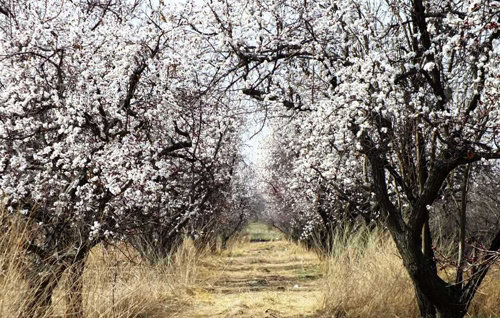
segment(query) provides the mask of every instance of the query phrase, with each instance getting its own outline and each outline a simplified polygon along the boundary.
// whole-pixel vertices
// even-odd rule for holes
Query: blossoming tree
[[[232,169],[230,160],[237,148],[237,119],[222,103],[200,89],[191,57],[184,52],[189,46],[181,22],[173,13],[167,17],[147,2],[135,1],[19,1],[0,4],[0,144],[0,190],[7,199],[7,206],[13,213],[19,210],[30,222],[32,238],[24,244],[29,253],[28,272],[30,291],[23,312],[28,316],[43,316],[50,302],[52,292],[65,270],[69,269],[72,289],[68,294],[68,316],[82,316],[81,276],[89,250],[103,240],[126,238],[146,230],[149,222],[161,220],[167,228],[166,243],[176,246],[172,237],[181,234],[188,223],[207,210],[206,201],[218,191],[217,183],[228,182],[227,170]]]
[[[241,3],[215,3],[211,5],[213,34],[226,44],[226,57],[235,60],[232,70],[246,80],[241,91],[274,109],[278,104],[289,110],[316,113],[315,129],[331,126],[330,142],[351,161],[362,155],[368,161],[369,183],[414,286],[422,316],[463,317],[470,303],[500,247],[500,231],[495,235],[478,262],[471,266],[469,277],[446,282],[438,274],[432,247],[432,234],[427,223],[433,205],[448,185],[446,181],[452,173],[464,165],[500,158],[499,139],[499,40],[498,1],[373,1],[255,1]]]

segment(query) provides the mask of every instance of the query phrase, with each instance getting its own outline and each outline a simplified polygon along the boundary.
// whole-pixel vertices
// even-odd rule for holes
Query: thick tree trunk
[[[421,317],[426,318],[463,318],[467,312],[465,306],[457,301],[455,302],[453,301],[445,305],[441,305],[438,309],[433,302],[429,300],[415,282],[414,285]],[[454,288],[450,286],[449,289]]]
[[[428,219],[424,224],[422,231],[422,251],[424,255],[425,260],[430,268],[436,270],[436,264],[434,258],[434,252],[432,248],[432,238],[431,234]],[[423,317],[428,318],[432,318],[436,317],[436,308],[418,286],[414,283],[417,301],[422,318]]]
[[[454,286],[447,283],[440,279],[437,273],[435,262],[431,259],[425,256],[430,252],[425,251],[425,244],[423,245],[424,250],[419,250],[419,246],[422,246],[422,241],[409,234],[403,236],[399,235],[393,236],[401,256],[402,256],[404,265],[414,284],[418,305],[421,313],[421,317],[430,318],[438,317],[439,318],[462,318],[466,313],[466,309],[464,305],[460,300],[461,291]]]
[[[422,318],[436,318],[436,309],[433,304],[429,301],[423,292],[414,284],[416,298],[420,313]]]
[[[448,307],[437,311],[437,318],[462,318],[466,315],[467,311],[464,305],[462,304],[450,304]]]

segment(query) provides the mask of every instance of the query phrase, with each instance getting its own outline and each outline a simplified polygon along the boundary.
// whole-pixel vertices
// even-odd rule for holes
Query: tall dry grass
[[[18,308],[20,307],[22,300],[22,295],[26,289],[26,285],[23,279],[22,274],[19,270],[22,264],[23,249],[22,247],[24,243],[28,238],[28,230],[27,225],[18,218],[9,216],[0,204],[0,297],[0,317],[14,317],[19,316]]]
[[[380,230],[371,231],[365,230],[352,235],[348,239],[340,234],[336,239],[338,243],[333,255],[327,261],[326,273],[324,281],[324,291],[323,312],[325,317],[360,318],[399,317],[419,317],[419,313],[415,298],[411,281],[403,266],[402,261],[392,240],[388,234]],[[500,317],[500,267],[494,267],[490,271],[477,294],[469,311],[469,317]]]
[[[163,317],[171,317],[183,310],[190,300],[191,294],[190,290],[201,280],[199,269],[199,255],[191,241],[186,240],[170,260],[156,265],[152,265],[142,259],[132,250],[125,245],[104,248],[100,246],[92,251],[83,277],[84,285],[85,316],[94,318]],[[63,288],[56,293],[56,297],[64,292]]]
[[[152,265],[142,260],[135,251],[123,243],[107,247],[100,245],[93,249],[87,261],[83,278],[83,293],[85,316],[90,318],[171,317],[178,315],[191,300],[192,290],[201,281],[205,282],[211,278],[200,271],[199,260],[201,256],[190,240],[186,240],[171,259],[157,265]],[[29,237],[28,229],[21,219],[17,219],[2,212],[0,207],[1,233],[0,231],[0,317],[19,317],[27,287],[22,270],[22,260],[25,254],[21,244]],[[43,317],[64,317],[66,305],[66,293],[69,287],[67,278],[63,276],[52,298],[52,306]]]

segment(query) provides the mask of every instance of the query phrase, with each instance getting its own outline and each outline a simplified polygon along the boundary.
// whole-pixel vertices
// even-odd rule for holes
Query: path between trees
[[[312,317],[321,305],[321,294],[320,290],[321,278],[320,262],[315,255],[279,237],[278,232],[269,232],[265,234],[273,240],[260,242],[259,233],[254,233],[247,234],[253,239],[239,245],[230,251],[221,255],[216,262],[208,261],[203,264],[204,269],[217,275],[217,280],[201,291],[197,291],[193,296],[193,301],[187,310],[181,313],[178,317],[238,317],[273,318],[296,317]],[[259,225],[254,225],[254,230],[259,228]]]

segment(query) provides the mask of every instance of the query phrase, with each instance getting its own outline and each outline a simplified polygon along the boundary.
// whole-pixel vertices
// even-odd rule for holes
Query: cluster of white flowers
[[[426,1],[424,10],[429,14],[424,21],[414,21],[413,3],[399,5],[351,0],[342,2],[318,0],[308,1],[277,1],[255,0],[238,2],[215,1],[199,10],[214,19],[203,19],[203,25],[208,26],[214,35],[204,37],[207,41],[217,38],[224,48],[217,48],[225,62],[219,65],[246,79],[241,86],[245,94],[263,102],[279,121],[275,134],[277,156],[272,156],[270,169],[276,169],[276,175],[267,174],[270,179],[280,179],[279,187],[300,202],[308,202],[307,212],[313,210],[318,179],[328,183],[332,182],[341,189],[364,188],[371,183],[368,164],[364,156],[370,151],[387,160],[386,182],[395,204],[403,209],[409,206],[404,201],[418,195],[418,170],[424,164],[429,172],[438,158],[445,160],[453,150],[472,160],[499,156],[500,59],[498,2],[481,0],[467,1]],[[282,211],[290,210],[290,198],[283,200]],[[305,219],[314,220],[313,213],[307,213]],[[367,193],[368,200],[373,200],[372,193]]]
[[[203,71],[194,57],[202,48],[194,49],[175,11],[168,18],[145,2],[137,6],[118,1],[111,10],[79,1],[46,2],[42,1],[20,2],[10,9],[11,15],[0,15],[0,188],[12,209],[19,207],[43,219],[63,216],[76,226],[83,220],[92,239],[100,235],[125,234],[129,225],[134,225],[147,214],[182,219],[182,213],[196,214],[206,192],[217,189],[217,184],[230,182],[233,159],[237,151],[240,122],[236,105],[230,109],[224,100],[202,92],[205,88],[197,80],[198,73]]]
[[[16,5],[0,17],[0,139],[0,188],[9,198],[9,205],[41,209],[50,215],[74,215],[90,224],[109,216],[117,223],[148,215],[172,216],[181,223],[186,218],[171,212],[184,210],[190,219],[202,211],[211,211],[205,192],[230,181],[237,149],[242,104],[248,106],[245,96],[260,101],[275,124],[275,151],[269,178],[294,199],[280,198],[285,206],[294,206],[306,223],[317,222],[318,192],[331,205],[344,206],[345,202],[365,204],[373,200],[367,153],[376,154],[386,159],[389,192],[412,196],[405,187],[417,181],[416,165],[430,165],[453,149],[466,150],[473,160],[483,153],[498,154],[500,84],[498,1],[480,0],[457,2],[428,1],[425,8],[429,13],[424,25],[403,22],[412,20],[412,11],[389,3],[374,4],[355,0],[342,2],[328,0],[299,1],[250,0],[236,1],[189,2],[177,8],[139,2],[137,6],[117,1],[117,12],[97,6],[90,9],[85,1],[43,2]]]

